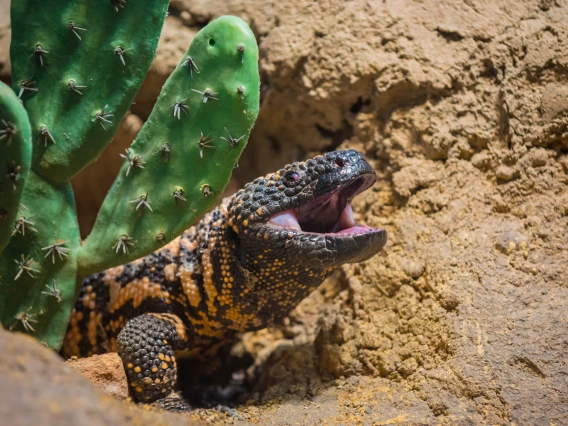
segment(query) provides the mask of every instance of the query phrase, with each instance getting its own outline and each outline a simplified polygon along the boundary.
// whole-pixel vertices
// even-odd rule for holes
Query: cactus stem
[[[35,315],[26,313],[24,312],[20,312],[15,316],[16,322],[10,327],[10,331],[12,331],[15,326],[20,323],[21,323],[26,332],[30,333],[31,332],[35,332],[35,330],[32,326],[31,323],[37,323],[38,321],[34,319]]]
[[[75,80],[74,79],[70,79],[68,82],[67,86],[69,91],[73,91],[81,95],[83,95],[83,93],[79,90],[77,89],[82,89],[88,87],[84,85],[77,85]]]
[[[75,22],[71,21],[67,23],[67,28],[71,31],[72,31],[75,36],[76,36],[78,40],[82,40],[78,32],[76,31],[86,31],[86,29],[84,28],[78,27],[73,23]]]
[[[29,59],[30,58],[34,57],[34,61],[36,64],[38,61],[43,68],[44,62],[44,55],[47,55],[49,52],[43,49],[42,45],[41,44],[37,44],[34,49],[34,52],[30,55]]]
[[[196,70],[199,74],[199,69],[191,56],[188,56],[185,60],[180,66],[182,67],[187,66],[188,70],[188,72],[193,78],[193,71]]]
[[[181,119],[180,114],[181,110],[182,111],[186,114],[188,114],[189,109],[188,105],[183,103],[188,99],[186,98],[177,101],[167,109],[173,108],[173,116],[178,118],[178,120]]]
[[[122,154],[118,154],[123,158],[130,163],[126,173],[127,177],[132,167],[145,168],[141,165],[146,163],[141,159],[140,155],[136,155],[132,156],[130,149],[125,149],[126,155]]]
[[[4,130],[0,130],[0,141],[6,138],[7,138],[7,142],[6,146],[10,146],[13,140],[13,137],[17,132],[16,126],[11,122],[3,119],[1,121],[5,128]]]
[[[38,138],[38,142],[39,144],[43,138],[44,145],[46,148],[49,141],[50,141],[54,144],[56,144],[55,140],[53,136],[46,125],[41,125],[40,128],[40,137]]]
[[[239,144],[241,139],[242,139],[247,135],[243,135],[237,139],[233,138],[230,134],[226,127],[224,128],[228,136],[228,138],[222,137],[220,138],[228,142],[231,146],[233,148],[237,147]]]
[[[34,92],[38,92],[39,90],[38,88],[34,88],[33,85],[35,85],[36,81],[32,81],[31,77],[30,79],[20,81],[19,85],[20,89],[18,97],[21,98],[22,95],[26,90]]]
[[[209,145],[213,141],[213,139],[207,139],[210,135],[204,136],[202,132],[201,131],[201,135],[198,144],[200,151],[200,157],[203,158],[203,149],[206,148],[213,149],[216,147]]]
[[[96,112],[94,120],[99,122],[105,131],[107,130],[105,124],[105,123],[112,124],[112,121],[108,120],[109,117],[114,116],[114,114],[110,112],[107,112],[106,109],[108,108],[108,104],[101,110],[100,110]]]
[[[30,219],[35,215],[30,215],[32,216],[26,217],[22,216],[15,221],[15,224],[14,229],[12,232],[12,236],[13,236],[18,233],[20,233],[25,236],[26,225],[30,230],[31,230],[37,233],[38,233],[38,230],[31,226],[36,224],[28,219]]]
[[[194,89],[191,90],[202,95],[203,101],[203,103],[208,103],[206,102],[210,99],[216,100],[220,100],[214,96],[218,95],[218,93],[213,93],[211,89],[207,88],[206,90],[202,92],[198,90]]]
[[[40,250],[47,250],[47,254],[43,257],[46,258],[51,254],[52,259],[52,263],[55,264],[55,254],[58,254],[61,261],[68,257],[68,253],[70,249],[64,246],[70,241],[64,241],[60,239],[55,242],[55,243],[42,248]]]
[[[140,207],[144,207],[148,208],[152,213],[153,211],[148,200],[148,193],[142,195],[138,198],[137,199],[128,201],[128,203],[137,203],[135,209],[137,212]]]
[[[57,290],[55,279],[53,279],[53,283],[51,287],[47,284],[44,286],[48,288],[48,291],[46,291],[40,292],[43,294],[54,297],[56,299],[58,303],[60,303],[62,298],[61,292],[58,288]]]
[[[123,250],[123,254],[127,254],[128,252],[128,246],[134,246],[135,244],[131,242],[132,238],[125,234],[122,234],[119,238],[117,242],[112,248],[117,250],[114,252],[117,253],[122,249]]]
[[[244,62],[245,44],[240,44],[238,45],[237,46],[237,51],[241,53],[241,63],[245,63]]]
[[[127,2],[127,0],[110,0],[110,2],[114,7],[117,13],[118,11],[119,13],[119,7],[122,8],[126,7],[124,6]]]
[[[180,186],[175,186],[175,190],[171,193],[174,198],[176,205],[179,205],[180,201],[184,206],[187,200],[187,199],[183,196],[184,192],[183,188]]]
[[[159,231],[155,236],[155,240],[160,242],[164,241],[165,237],[165,235],[163,231]]]
[[[19,266],[18,272],[13,280],[16,281],[20,277],[23,272],[26,272],[31,278],[35,278],[32,272],[40,273],[40,272],[32,267],[35,263],[34,259],[28,254],[25,258],[23,253],[21,254],[21,262],[14,258],[14,262]]]
[[[21,169],[21,165],[16,165],[14,161],[12,161],[12,164],[7,164],[6,167],[7,172],[5,176],[7,178],[11,181],[13,185],[13,189],[16,190],[16,183],[21,175],[19,173]]]
[[[131,48],[125,49],[121,48],[123,47],[117,46],[114,51],[115,55],[119,56],[124,66],[126,66],[125,60],[124,59],[124,55],[127,51],[131,50]]]
[[[201,187],[202,195],[206,198],[213,193],[210,186],[207,184],[205,184]]]
[[[151,154],[153,155],[158,154],[159,152],[160,156],[159,160],[165,162],[166,164],[169,160],[170,150],[171,152],[170,146],[166,141],[160,148],[159,150]]]

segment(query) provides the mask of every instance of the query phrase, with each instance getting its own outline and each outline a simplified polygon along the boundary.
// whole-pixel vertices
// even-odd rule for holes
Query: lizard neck
[[[241,332],[259,329],[279,321],[283,318],[306,297],[319,286],[324,279],[331,274],[336,267],[322,268],[312,263],[306,267],[296,258],[288,254],[284,242],[276,239],[273,241],[240,239],[229,225],[227,206],[231,200],[226,198],[219,208],[207,215],[191,232],[187,239],[191,245],[199,274],[195,274],[195,267],[184,263],[184,256],[180,252],[180,261],[179,272],[185,292],[193,308],[188,315],[196,332],[209,337],[219,337],[228,331]],[[194,270],[191,279],[186,279],[188,269]],[[182,248],[184,243],[182,235]]]

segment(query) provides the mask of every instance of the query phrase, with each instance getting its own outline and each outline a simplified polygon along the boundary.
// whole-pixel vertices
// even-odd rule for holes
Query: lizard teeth
[[[301,231],[301,228],[294,210],[286,210],[272,216],[268,223],[276,226],[288,229],[292,229],[297,231]]]

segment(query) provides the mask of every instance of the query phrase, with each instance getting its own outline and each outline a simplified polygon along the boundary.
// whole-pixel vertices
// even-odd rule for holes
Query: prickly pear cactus
[[[254,35],[244,21],[233,17],[221,17],[210,24],[196,35],[188,52],[164,85],[160,96],[148,120],[129,150],[124,155],[124,164],[100,211],[93,230],[80,252],[80,268],[86,272],[94,272],[115,263],[130,261],[149,253],[175,238],[213,204],[229,181],[231,173],[244,147],[257,116],[259,100],[259,78],[257,68],[258,51]],[[109,255],[115,256],[110,262]]]
[[[144,78],[153,57],[168,4],[167,0],[108,1],[98,0],[21,0],[11,5],[12,32],[11,55],[13,67],[13,90],[23,102],[29,118],[25,115],[14,94],[0,91],[1,105],[9,104],[15,110],[7,114],[6,127],[0,122],[0,154],[14,157],[16,170],[6,176],[18,183],[10,196],[1,198],[11,230],[0,221],[0,241],[11,239],[0,256],[0,319],[5,328],[27,332],[55,349],[59,348],[80,283],[85,275],[144,256],[172,240],[207,210],[221,194],[245,145],[258,113],[259,96],[258,53],[254,36],[244,21],[234,17],[222,17],[209,24],[196,36],[190,49],[165,85],[154,109],[135,142],[123,155],[124,165],[103,205],[91,236],[81,247],[72,190],[68,180],[97,156],[110,140]],[[6,148],[8,140],[22,146]],[[18,202],[28,169],[29,173],[21,198]],[[21,131],[12,135],[12,123]],[[30,127],[33,155],[30,150]]]
[[[110,141],[121,119],[126,112],[138,90],[154,58],[158,40],[167,10],[168,0],[137,0],[128,2],[111,0],[18,0],[11,3],[11,24],[13,29],[10,52],[13,72],[12,87],[21,95],[32,125],[33,139],[36,143],[33,153],[33,169],[48,180],[62,182],[68,180],[98,156]]]
[[[69,183],[50,183],[32,170],[29,175],[21,202],[23,208],[19,211],[13,235],[9,244],[0,257],[0,269],[3,283],[0,287],[0,311],[4,327],[11,330],[29,332],[53,348],[58,348],[66,328],[71,308],[74,302],[78,286],[77,265],[77,251],[80,241],[72,189]]]
[[[21,197],[29,171],[32,151],[30,127],[26,112],[18,98],[9,87],[0,82],[0,158],[5,163],[3,172],[0,176],[0,253],[14,232],[13,224],[16,218]]]

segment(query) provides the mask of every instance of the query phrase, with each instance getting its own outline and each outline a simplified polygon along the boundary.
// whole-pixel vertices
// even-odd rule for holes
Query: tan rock
[[[106,425],[166,426],[198,424],[185,417],[164,412],[151,411],[140,408],[131,403],[121,403],[114,398],[105,394],[90,383],[52,351],[44,347],[31,337],[18,333],[7,332],[0,329],[0,412],[2,424],[14,426],[49,425],[67,426]],[[106,362],[102,364],[97,364],[97,368],[108,366]]]
[[[121,400],[128,398],[129,394],[128,389],[128,385],[122,361],[117,353],[107,353],[109,354],[95,355],[87,358],[71,359],[66,362],[93,384],[107,394]]]

